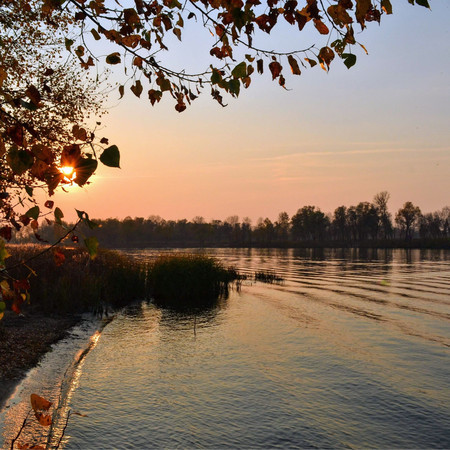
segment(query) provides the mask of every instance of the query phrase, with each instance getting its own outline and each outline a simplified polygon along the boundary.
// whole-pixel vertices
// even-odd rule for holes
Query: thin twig
[[[78,219],[78,220],[73,227],[68,230],[65,234],[54,243],[46,248],[40,252],[32,256],[26,260],[16,264],[10,267],[6,267],[6,268],[0,270],[0,274],[4,274],[4,272],[8,273],[7,272],[18,267],[25,265],[32,260],[44,254],[54,247],[55,247],[65,239],[69,234],[73,232],[82,220],[83,219]]]
[[[15,442],[19,437],[24,428],[25,428],[27,420],[29,416],[32,411],[32,409],[30,409],[27,414],[15,438],[13,440],[12,438],[10,449],[13,450]]]

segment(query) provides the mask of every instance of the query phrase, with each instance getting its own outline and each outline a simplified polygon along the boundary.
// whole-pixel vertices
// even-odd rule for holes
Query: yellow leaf
[[[365,52],[367,56],[368,54],[368,52],[366,48],[363,44],[359,44],[363,49]]]

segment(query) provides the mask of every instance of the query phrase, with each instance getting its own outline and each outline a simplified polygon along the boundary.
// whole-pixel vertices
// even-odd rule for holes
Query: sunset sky
[[[377,192],[387,190],[391,193],[390,209],[393,213],[406,201],[413,201],[426,213],[450,204],[450,21],[450,1],[433,0],[431,11],[419,6],[412,7],[404,0],[395,2],[394,15],[384,17],[381,26],[373,23],[358,39],[368,48],[369,56],[357,50],[358,62],[350,71],[339,61],[334,61],[328,74],[318,67],[302,71],[299,77],[287,76],[287,92],[270,80],[269,74],[254,77],[250,88],[241,92],[239,99],[226,98],[228,106],[224,109],[211,99],[207,90],[183,114],[176,113],[172,100],[152,107],[144,94],[140,100],[128,92],[120,103],[116,91],[109,98],[109,114],[102,119],[102,134],[121,149],[121,169],[100,168],[88,187],[71,188],[69,194],[56,194],[56,200],[68,219],[73,219],[73,208],[85,210],[97,218],[159,215],[169,220],[202,216],[206,219],[224,219],[231,215],[248,216],[255,221],[260,217],[277,218],[279,212],[284,211],[291,215],[304,205],[316,205],[326,212],[333,212],[336,207],[371,200]],[[184,47],[169,54],[175,65],[190,65],[194,60],[201,69],[205,64],[194,50],[200,35],[195,32],[184,40]],[[309,45],[292,43],[293,39],[305,39],[303,33],[292,32],[274,39],[272,46],[303,47]]]

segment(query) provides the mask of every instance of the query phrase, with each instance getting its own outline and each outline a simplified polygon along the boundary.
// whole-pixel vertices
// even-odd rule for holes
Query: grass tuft
[[[151,294],[156,304],[179,309],[208,306],[212,304],[218,299],[228,296],[230,283],[240,278],[237,272],[234,268],[226,268],[216,260],[207,256],[183,254],[184,255],[164,255],[156,259],[149,267],[149,285]]]

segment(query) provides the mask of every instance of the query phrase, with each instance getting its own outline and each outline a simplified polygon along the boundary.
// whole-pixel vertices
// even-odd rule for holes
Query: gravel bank
[[[18,316],[8,311],[0,322],[0,410],[28,370],[37,365],[42,356],[50,350],[52,344],[66,336],[69,329],[75,325],[80,319],[76,316],[67,316],[63,317],[57,316],[51,317],[36,313],[29,313],[25,316]]]

